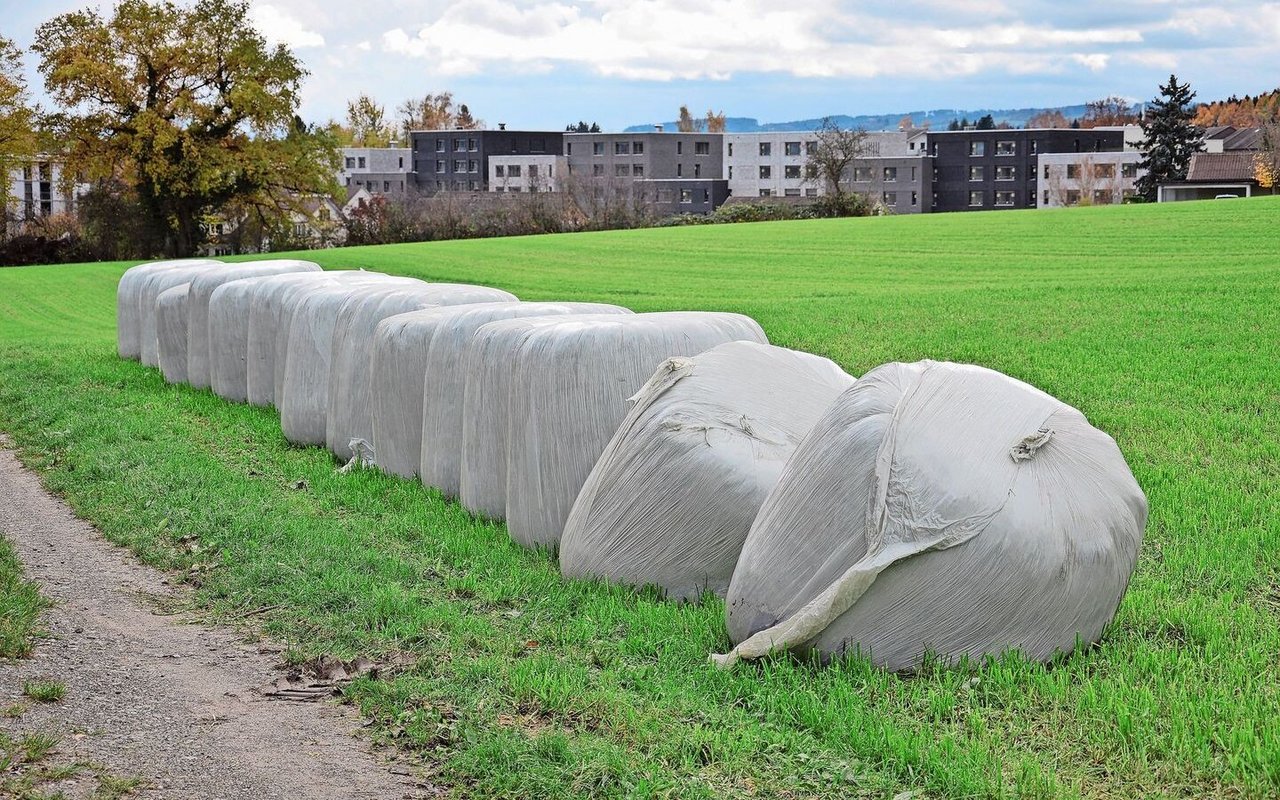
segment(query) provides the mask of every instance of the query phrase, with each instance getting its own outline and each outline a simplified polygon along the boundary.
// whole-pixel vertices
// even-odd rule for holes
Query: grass
[[[122,777],[113,774],[100,765],[51,757],[58,755],[59,736],[44,732],[27,732],[13,736],[0,730],[0,797],[16,800],[56,800],[66,798],[65,789],[69,781],[81,784],[87,773],[92,776],[92,791],[88,796],[90,800],[116,800],[133,795],[147,783],[138,777]]]
[[[22,577],[21,566],[12,547],[0,530],[0,659],[25,657],[30,653],[34,640],[39,635],[39,615],[48,604],[41,596],[36,585]]]
[[[54,703],[62,700],[66,692],[66,685],[60,682],[51,680],[29,680],[24,682],[23,691],[24,695],[33,700],[43,703]]]
[[[697,308],[741,311],[758,319],[775,343],[831,356],[856,375],[885,361],[930,358],[980,363],[1030,382],[1078,407],[1118,440],[1150,501],[1151,516],[1130,590],[1102,644],[1042,667],[1008,656],[967,671],[929,668],[914,677],[885,674],[855,659],[824,668],[782,656],[724,674],[706,664],[707,654],[727,647],[720,602],[675,606],[645,593],[561,579],[551,558],[512,546],[502,526],[476,521],[422,486],[367,470],[339,476],[328,453],[286,445],[275,415],[163,382],[157,372],[114,357],[114,287],[124,264],[0,270],[0,426],[19,443],[21,456],[84,517],[152,564],[184,572],[200,603],[225,620],[269,606],[253,619],[290,645],[290,657],[371,655],[411,663],[388,677],[358,680],[348,691],[382,739],[415,752],[456,796],[725,797],[882,797],[913,789],[923,797],[1274,797],[1280,788],[1280,310],[1279,199],[1249,201],[720,226],[346,249],[310,254],[320,263],[501,286],[524,298],[617,301],[638,310]]]

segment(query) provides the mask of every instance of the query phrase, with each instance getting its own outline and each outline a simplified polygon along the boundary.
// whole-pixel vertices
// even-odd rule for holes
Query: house
[[[360,147],[345,147],[341,149],[342,166],[338,174],[339,183],[348,189],[349,194],[364,188],[373,194],[402,194],[415,188],[412,172],[411,148],[393,147],[382,148]]]
[[[340,246],[346,241],[345,215],[341,206],[328,195],[309,195],[301,197],[290,197],[280,217],[266,222],[250,209],[225,210],[211,216],[205,223],[206,241],[200,248],[200,256],[213,257],[244,253],[267,252],[289,249],[319,249]]]
[[[427,130],[410,132],[414,181],[419,191],[429,194],[445,191],[488,191],[489,159],[496,156],[560,155],[564,133],[541,131],[509,131],[501,124],[497,130]]]
[[[659,215],[708,214],[724,202],[729,194],[728,183],[724,176],[723,134],[703,132],[665,132],[659,127],[652,132],[564,134],[563,151],[568,167],[567,181],[574,191],[589,191],[595,194],[627,192],[652,207]]]
[[[1201,152],[1192,155],[1186,180],[1178,183],[1160,185],[1157,190],[1157,202],[1171,202],[1188,200],[1211,199],[1226,195],[1250,197],[1261,189],[1257,167],[1257,151],[1238,150],[1226,152]]]

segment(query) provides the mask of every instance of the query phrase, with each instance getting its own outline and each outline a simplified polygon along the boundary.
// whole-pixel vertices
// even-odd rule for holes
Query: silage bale
[[[222,284],[245,278],[295,272],[320,272],[320,266],[308,261],[281,259],[228,265],[216,271],[199,275],[192,279],[189,294],[188,351],[188,381],[194,388],[209,388],[211,359],[208,312],[211,295]]]
[[[156,301],[156,319],[158,350],[158,365],[167,383],[186,383],[187,353],[188,292],[190,284],[185,283],[162,291]]]
[[[494,321],[535,317],[556,317],[577,314],[631,314],[631,309],[606,303],[554,302],[490,303],[439,319],[428,350],[410,367],[419,377],[421,415],[415,428],[404,430],[403,452],[392,449],[402,461],[398,465],[418,472],[424,484],[437,488],[447,497],[456,497],[461,492],[463,403],[466,392],[466,353],[477,330]],[[389,468],[379,448],[379,465]],[[419,443],[412,443],[413,429],[419,433]],[[375,450],[378,446],[378,431],[374,426]]]
[[[199,263],[219,263],[204,259],[183,259],[143,263],[130,268],[123,273],[117,287],[117,333],[118,353],[122,358],[138,360],[142,353],[140,288],[143,281],[148,275],[177,266],[187,266]]]
[[[258,287],[251,295],[246,347],[246,400],[250,405],[269,406],[275,403],[275,363],[277,331],[281,325],[285,307],[295,293],[305,292],[308,288],[339,283],[335,275],[351,274],[351,271],[325,272],[318,273],[290,273],[262,278]]]
[[[597,577],[638,587],[657,585],[672,599],[694,599],[709,590],[723,597],[756,513],[776,482],[788,458],[833,401],[855,381],[830,360],[802,352],[751,342],[730,342],[689,358],[679,357],[666,361],[632,399],[633,405],[592,470],[575,501],[561,538],[560,561],[563,574],[570,577]]]
[[[574,500],[595,463],[627,413],[626,399],[639,389],[662,361],[672,356],[693,355],[725,342],[744,340],[768,343],[757,322],[739,314],[703,312],[665,312],[583,319],[566,318],[529,331],[514,354],[508,406],[508,434],[506,510],[507,528],[514,541],[533,547],[557,545]]]
[[[140,336],[140,360],[144,365],[155,367],[159,365],[159,358],[156,309],[159,295],[168,289],[192,281],[197,276],[218,271],[227,265],[218,262],[176,265],[170,268],[154,272],[146,276],[140,281],[138,293]]]
[[[1147,514],[1146,500],[1113,439],[1090,425],[1081,412],[1022,382],[978,366],[925,362],[879,366],[839,397],[794,454],[757,517],[743,549],[727,598],[728,629],[737,648],[716,660],[723,666],[781,649],[816,650],[825,658],[856,649],[877,665],[896,671],[918,667],[927,650],[949,663],[1015,649],[1036,662],[1098,639],[1122,598],[1132,572]]]
[[[353,296],[341,308],[335,329],[328,390],[326,442],[329,449],[342,460],[351,459],[353,452],[349,442],[356,439],[372,443],[371,381],[374,335],[378,323],[391,316],[428,308],[488,302],[515,301],[515,296],[503,290],[465,284],[427,283],[419,286],[388,289],[382,292]]]
[[[276,370],[280,379],[275,403],[280,411],[282,430],[287,440],[297,444],[324,444],[327,424],[328,390],[335,328],[339,312],[346,300],[357,294],[378,292],[390,285],[409,286],[426,284],[416,279],[374,275],[367,280],[342,282],[329,286],[315,287],[299,295],[294,309],[285,309],[286,326],[280,332],[286,348],[276,350]]]

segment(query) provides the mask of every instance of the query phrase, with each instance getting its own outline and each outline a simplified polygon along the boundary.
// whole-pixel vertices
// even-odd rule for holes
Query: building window
[[[706,141],[695,141],[695,148],[694,152],[695,156],[702,155],[710,155],[710,144]]]
[[[680,189],[680,204],[691,204],[693,201],[693,189]]]
[[[759,166],[759,179],[766,180],[771,179],[771,166],[765,165]]]
[[[1066,168],[1066,177],[1069,179],[1078,179],[1080,175],[1080,164],[1068,164]]]
[[[911,181],[914,182],[917,180],[917,167],[913,166],[911,168]]]
[[[911,206],[915,208],[918,204],[918,192],[912,190],[911,195]]]
[[[351,169],[355,167],[355,159],[352,157],[347,157],[345,160],[345,164],[347,169]]]
[[[701,178],[701,173],[702,163],[694,163],[694,178]]]
[[[810,140],[805,142],[805,149],[806,155],[812,156],[817,154],[818,150],[818,142],[815,140]]]
[[[759,197],[769,197],[773,195],[772,189],[767,188],[763,188],[759,190]]]
[[[854,182],[867,182],[871,180],[871,168],[867,167],[855,167],[853,171],[853,178]]]
[[[810,188],[806,188],[804,193],[806,197],[818,197],[818,191],[816,187],[812,187]]]
[[[971,166],[969,169],[969,181],[982,181],[984,178],[984,168],[981,166]]]
[[[478,172],[478,168],[479,162],[476,160],[469,160],[468,165],[468,172],[474,173]]]
[[[759,145],[759,155],[762,157],[767,157],[771,156],[771,142],[761,142]]]
[[[434,170],[438,173],[442,173],[446,172],[446,162],[443,160],[437,160],[435,163],[436,169]]]
[[[604,168],[603,164],[593,164],[593,176],[604,176]]]
[[[1078,189],[1070,189],[1065,192],[1065,204],[1074,206],[1079,204],[1082,195]]]
[[[441,138],[436,138],[436,152],[445,152],[445,139]]]
[[[1094,164],[1094,177],[1100,179],[1112,179],[1115,175],[1115,165],[1108,163],[1106,164]]]
[[[1046,189],[1043,193],[1042,205],[1047,206],[1050,204],[1049,193]]]
[[[505,166],[500,164],[495,166],[495,177],[505,177]]]
[[[636,155],[640,155],[644,153],[644,141],[634,141],[631,146],[632,148],[632,154]]]
[[[398,160],[398,169],[403,169],[404,167],[404,161],[403,157],[399,157]]]
[[[784,177],[788,179],[797,179],[801,178],[801,165],[786,165],[784,168]]]
[[[357,159],[358,163],[358,168],[366,168],[366,157],[360,157]]]
[[[604,142],[593,142],[593,156],[603,156],[605,151]]]
[[[818,178],[818,169],[816,164],[809,163],[804,166],[804,173],[806,178],[812,180]]]
[[[998,181],[1011,181],[1015,179],[1015,167],[1011,166],[997,166],[995,178]]]
[[[727,154],[729,158],[733,157],[733,142],[728,142],[727,145]]]
[[[473,152],[478,150],[477,143],[477,139],[473,138],[468,139],[468,150]]]
[[[509,190],[510,192],[515,193],[520,193],[521,191],[521,187],[519,186],[511,186]]]
[[[1038,145],[1036,140],[1030,140],[1028,143],[1029,147],[1029,151],[1030,155],[1036,155],[1038,152]]]
[[[641,164],[632,164],[632,173],[633,177],[642,177],[644,174],[644,166]]]
[[[615,164],[615,176],[620,177],[627,177],[630,173],[630,165],[626,164]]]
[[[1007,156],[1014,155],[1016,150],[1015,142],[1011,140],[998,140],[996,143],[995,155],[1000,156]]]
[[[727,176],[728,180],[733,180],[733,166],[729,165],[727,169],[728,169],[728,174]]]
[[[896,182],[897,178],[897,167],[885,167],[883,170],[883,182]]]
[[[455,138],[453,141],[453,150],[456,152],[462,152],[466,150],[466,143],[465,139],[459,138]]]
[[[509,177],[521,177],[522,173],[522,166],[517,164],[513,164],[509,166],[508,173]]]
[[[468,189],[475,192],[478,188],[478,182],[473,180],[468,182]]]
[[[1137,164],[1133,163],[1126,163],[1121,165],[1121,176],[1124,178],[1137,178]]]
[[[1015,203],[1015,193],[1012,191],[997,191],[995,197],[995,206],[1006,207],[1013,206]]]
[[[496,186],[495,188],[494,186],[494,191],[498,193],[502,193],[506,191],[504,186]]]
[[[787,156],[799,156],[801,153],[801,143],[797,141],[793,142],[784,142],[784,154]]]
[[[435,183],[435,187],[436,191],[444,191],[444,182],[438,179]]]
[[[1111,204],[1113,199],[1112,192],[1108,189],[1097,189],[1093,191],[1093,203],[1096,205],[1104,205]]]
[[[528,174],[529,178],[534,179],[538,177],[538,166],[535,164],[530,164],[529,167]]]
[[[568,156],[572,154],[572,142],[566,142],[565,147],[565,155]]]
[[[969,156],[985,156],[985,141],[971,141],[969,148]]]
[[[885,205],[891,207],[896,207],[897,201],[897,192],[884,192],[882,196]]]
[[[799,188],[788,188],[784,190],[784,195],[788,197],[799,197],[801,193]]]
[[[459,173],[466,171],[466,161],[460,160],[455,160],[453,163],[453,171]]]
[[[683,164],[677,163],[676,168],[676,173],[677,177],[682,177],[683,172],[682,168]]]
[[[981,207],[983,204],[983,193],[980,191],[971,191],[969,194],[969,207]]]
[[[614,155],[626,155],[630,154],[630,146],[629,142],[619,141],[614,143]]]
[[[383,181],[383,192],[390,192],[390,181]],[[325,213],[327,214],[327,210]]]

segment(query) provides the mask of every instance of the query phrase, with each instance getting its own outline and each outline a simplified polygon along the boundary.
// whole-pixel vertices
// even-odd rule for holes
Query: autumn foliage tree
[[[1085,128],[1131,125],[1139,123],[1140,119],[1139,115],[1127,100],[1117,96],[1108,97],[1086,103],[1086,112],[1080,120],[1080,127]]]
[[[705,130],[714,133],[721,133],[725,132],[726,126],[726,116],[723,111],[717,112],[711,109],[707,110],[705,120]]]
[[[351,144],[360,147],[387,147],[397,135],[396,126],[390,123],[386,117],[385,108],[368,95],[362,93],[354,100],[348,101],[345,124],[345,128],[349,135]]]
[[[397,109],[400,125],[407,139],[409,133],[415,130],[432,130],[477,129],[483,126],[483,120],[476,119],[466,104],[455,104],[453,94],[447,91],[436,93],[429,93],[421,97],[404,101]]]
[[[288,202],[288,198],[319,192],[335,192],[338,157],[332,138],[303,124],[296,116],[304,68],[285,46],[270,47],[248,19],[248,3],[243,0],[199,0],[187,8],[162,0],[122,0],[108,18],[92,8],[60,15],[38,27],[34,47],[48,93],[64,110],[53,118],[67,145],[69,162],[93,180],[121,179],[133,189],[147,222],[166,254],[185,257],[195,253],[204,240],[203,223],[205,216],[233,202]]]
[[[22,73],[21,49],[10,40],[0,37],[0,172],[5,175],[12,169],[35,154],[37,147],[37,113],[31,102],[25,80]],[[9,187],[9,180],[1,180],[0,185],[0,211],[7,207]]]

